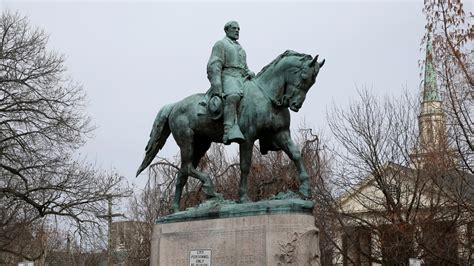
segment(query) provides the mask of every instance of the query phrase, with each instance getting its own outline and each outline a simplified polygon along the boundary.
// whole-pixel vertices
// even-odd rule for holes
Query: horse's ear
[[[314,59],[311,61],[310,66],[310,67],[314,67],[317,62],[318,56],[320,55],[316,55]]]
[[[319,68],[320,68],[324,65],[325,61],[325,59],[323,59],[319,64]]]

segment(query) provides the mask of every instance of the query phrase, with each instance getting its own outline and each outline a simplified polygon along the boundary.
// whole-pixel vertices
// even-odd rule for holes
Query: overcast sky
[[[88,95],[89,105],[87,110],[98,127],[93,137],[81,151],[84,156],[106,169],[113,167],[132,182],[142,186],[146,177],[133,178],[142,159],[152,123],[157,112],[165,104],[177,101],[191,94],[206,91],[209,85],[206,75],[206,66],[213,44],[224,36],[223,25],[230,20],[237,20],[241,26],[240,43],[246,49],[249,68],[256,73],[277,56],[288,49],[314,55],[319,54],[326,62],[299,113],[292,113],[292,127],[297,128],[304,119],[306,124],[317,129],[327,128],[326,109],[334,102],[346,103],[357,95],[357,88],[365,86],[380,94],[399,95],[404,89],[415,91],[420,90],[419,61],[423,56],[419,48],[425,25],[422,1],[384,2],[237,2],[112,2],[33,2],[2,1],[2,7],[18,12],[29,17],[31,24],[41,27],[50,35],[49,48],[66,55],[68,72],[74,80],[82,84]],[[171,136],[160,156],[173,157],[179,150]]]

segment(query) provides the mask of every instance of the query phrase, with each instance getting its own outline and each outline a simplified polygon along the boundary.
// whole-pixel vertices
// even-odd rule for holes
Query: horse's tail
[[[175,104],[168,104],[161,109],[158,113],[153,124],[152,130],[150,134],[150,138],[145,149],[146,153],[144,158],[137,172],[136,176],[138,176],[145,168],[149,166],[159,151],[164,145],[171,132],[169,127],[168,118]]]

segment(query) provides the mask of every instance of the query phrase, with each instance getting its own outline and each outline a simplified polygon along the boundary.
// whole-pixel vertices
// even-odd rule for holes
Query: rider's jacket
[[[245,78],[249,73],[249,71],[246,60],[246,53],[239,43],[227,37],[225,37],[214,44],[211,55],[208,62],[207,69],[208,78],[213,89],[217,92],[222,92],[223,96],[234,94],[242,96],[243,86],[243,82]]]

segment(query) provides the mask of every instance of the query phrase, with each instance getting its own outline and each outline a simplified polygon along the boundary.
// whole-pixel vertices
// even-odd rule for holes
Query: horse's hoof
[[[172,207],[172,212],[175,213],[180,211],[179,206],[180,205],[173,204]]]
[[[309,184],[306,182],[304,182],[300,187],[298,192],[303,199],[307,200],[311,198],[311,189],[309,188]]]
[[[239,203],[250,203],[253,201],[246,195],[241,197],[240,198],[238,202]]]
[[[311,195],[310,191],[306,190],[300,190],[299,193],[302,199],[307,200],[311,199]]]
[[[202,191],[205,195],[206,199],[208,199],[216,197],[220,195],[221,197],[222,195],[220,194],[215,192],[214,188],[212,184],[204,184],[202,190]]]
[[[214,191],[213,195],[205,195],[207,196],[207,200],[222,200],[224,199],[223,194],[215,192]]]

